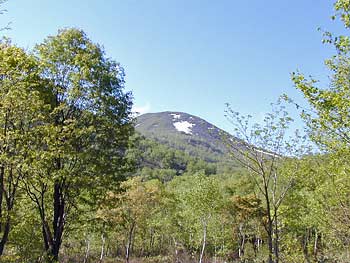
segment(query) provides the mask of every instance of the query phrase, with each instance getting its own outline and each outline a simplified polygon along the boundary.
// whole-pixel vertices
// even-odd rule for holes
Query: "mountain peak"
[[[209,131],[217,129],[221,131],[220,129],[199,117],[186,113],[182,112],[168,111],[163,112],[155,113],[147,113],[142,115],[137,118],[137,129],[142,129],[141,127],[143,126],[148,129],[151,130],[167,129],[168,131],[180,133],[190,135],[203,135],[203,132],[206,133]]]
[[[135,128],[144,136],[178,149],[183,150],[190,154],[198,155],[199,151],[201,156],[210,161],[214,161],[225,154],[227,150],[223,139],[223,135],[227,136],[227,133],[210,123],[201,118],[187,113],[174,111],[164,111],[166,112],[152,113],[148,113],[141,115],[137,118],[137,122]]]

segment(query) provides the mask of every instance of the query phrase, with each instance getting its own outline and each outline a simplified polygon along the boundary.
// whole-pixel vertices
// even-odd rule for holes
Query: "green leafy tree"
[[[324,196],[323,192],[325,188],[331,189],[328,179],[328,175],[324,171],[329,162],[328,156],[316,155],[304,156],[299,162],[299,168],[296,174],[295,180],[295,184],[281,207],[282,223],[284,227],[285,241],[282,245],[285,252],[283,256],[283,261],[294,261],[319,262],[325,260],[323,256],[324,246],[326,239],[326,229],[332,228],[330,224],[330,217],[326,214],[322,204],[325,200],[324,198],[328,199],[330,195]],[[288,166],[284,168],[288,171]]]
[[[231,152],[231,156],[247,169],[250,179],[254,182],[258,192],[264,202],[265,208],[267,241],[269,252],[269,263],[275,262],[279,262],[280,256],[280,218],[279,209],[288,192],[294,184],[294,174],[291,172],[289,177],[283,176],[283,165],[286,160],[293,161],[296,157],[302,153],[303,148],[297,148],[299,136],[292,140],[287,137],[287,133],[289,126],[292,121],[284,107],[280,105],[277,107],[273,105],[273,109],[271,113],[266,114],[262,124],[251,124],[250,121],[251,116],[243,116],[231,109],[228,104],[227,112],[227,119],[234,125],[236,140],[225,139]]]
[[[329,248],[333,247],[338,249],[338,253],[332,253],[335,259],[344,250],[344,255],[348,254],[348,248],[350,232],[346,227],[349,223],[348,211],[350,211],[349,196],[349,166],[348,166],[350,154],[350,117],[349,113],[350,107],[350,92],[349,88],[350,62],[350,39],[348,35],[335,36],[329,32],[325,32],[323,42],[332,45],[337,53],[325,61],[325,64],[329,70],[330,74],[328,83],[321,83],[311,77],[305,77],[301,72],[296,72],[292,74],[292,79],[297,89],[301,91],[308,103],[310,109],[303,108],[301,114],[305,121],[310,137],[320,149],[322,153],[326,154],[326,162],[319,166],[319,173],[324,175],[325,181],[317,186],[317,191],[315,195],[328,221],[332,227],[327,228],[323,228],[323,234],[328,233],[328,243],[333,243]],[[350,27],[350,5],[349,1],[343,0],[339,0],[334,3],[335,13],[333,19],[340,18],[346,28]]]
[[[324,32],[324,37],[323,42],[334,46],[336,54],[324,62],[330,72],[330,81],[321,87],[318,81],[312,77],[308,78],[299,72],[292,73],[292,79],[297,89],[301,91],[312,109],[303,109],[302,116],[305,120],[310,136],[322,149],[328,152],[338,151],[342,149],[346,150],[349,146],[350,140],[350,134],[349,130],[350,120],[348,112],[350,107],[349,90],[350,58],[349,54],[350,50],[350,40],[348,36],[343,35],[335,37],[331,32]],[[337,0],[334,5],[336,14],[333,18],[339,17],[343,21],[346,28],[349,28],[349,1],[345,0]]]
[[[42,224],[44,246],[51,259],[57,260],[62,242],[63,234],[70,210],[74,208],[80,194],[87,191],[93,196],[101,192],[105,192],[108,188],[121,180],[128,166],[125,156],[129,136],[133,131],[131,119],[131,94],[123,92],[124,82],[124,73],[119,64],[106,57],[102,48],[98,45],[91,42],[83,31],[75,29],[60,30],[58,35],[49,37],[41,44],[35,47],[35,54],[40,64],[41,71],[40,76],[45,83],[43,87],[50,110],[46,122],[41,124],[41,145],[36,149],[32,164],[33,176],[26,182],[28,194],[38,208]]]
[[[0,255],[2,255],[10,232],[12,218],[14,214],[14,208],[18,194],[18,189],[23,179],[31,175],[30,164],[33,147],[37,133],[36,127],[38,122],[44,121],[43,113],[45,108],[40,93],[40,86],[38,66],[35,59],[31,56],[26,54],[23,50],[14,46],[8,42],[4,42],[0,44],[0,149],[0,230],[1,234],[0,243]]]
[[[241,196],[239,195],[233,196],[230,200],[228,208],[229,208],[234,217],[234,223],[236,226],[235,232],[238,237],[238,256],[241,260],[245,258],[245,254],[246,246],[249,241],[253,243],[254,257],[256,257],[262,244],[262,240],[261,230],[263,226],[263,219],[265,215],[265,211],[261,205],[261,200],[254,195],[250,194],[250,195]]]
[[[200,263],[204,261],[204,256],[207,245],[214,234],[209,231],[215,223],[219,219],[218,215],[223,206],[223,200],[217,180],[212,177],[208,177],[199,173],[200,174],[189,176],[182,176],[184,177],[174,179],[169,187],[173,190],[178,201],[178,207],[179,215],[173,215],[177,217],[179,229],[178,231],[182,231],[184,236],[178,237],[186,243],[189,249],[193,248],[199,251],[199,261]]]
[[[112,227],[112,231],[117,231],[115,226],[121,227],[122,229],[121,233],[123,237],[122,242],[124,243],[125,253],[125,258],[126,262],[129,262],[133,247],[135,246],[136,229],[138,228],[140,233],[145,228],[160,208],[160,206],[162,195],[162,186],[158,180],[153,180],[145,182],[142,182],[140,177],[135,177],[126,181],[121,184],[121,193],[116,193],[110,192],[106,198],[98,212],[98,217],[107,224]],[[146,235],[142,235],[142,239],[146,241]],[[152,249],[152,237],[151,235],[150,240],[151,245],[150,249]]]

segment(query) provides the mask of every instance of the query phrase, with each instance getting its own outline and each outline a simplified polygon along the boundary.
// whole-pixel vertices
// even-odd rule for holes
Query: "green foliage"
[[[237,141],[225,133],[220,143],[186,135],[169,133],[168,126],[157,119],[151,121],[152,125],[159,124],[159,133],[156,137],[151,126],[141,127],[148,138],[133,133],[134,123],[131,115],[132,95],[124,90],[124,71],[120,65],[106,56],[102,47],[92,42],[82,30],[66,29],[48,38],[30,54],[6,41],[0,42],[0,262],[7,262],[167,262],[266,262],[267,257],[269,262],[349,262],[350,231],[349,172],[350,117],[349,60],[350,45],[349,36],[334,37],[329,31],[324,33],[324,42],[335,46],[337,54],[325,62],[331,73],[329,87],[321,87],[317,81],[298,72],[292,74],[292,79],[309,103],[312,111],[302,110],[309,137],[322,151],[311,155],[309,149],[298,143],[305,139],[297,133],[294,140],[287,139],[287,129],[292,121],[284,107],[274,107],[261,124],[250,124],[251,116],[244,117],[228,108],[227,115],[236,128]],[[337,0],[334,5],[336,14],[346,27],[350,28],[349,1]]]
[[[99,174],[102,179],[110,180],[109,176],[120,176],[124,171],[124,154],[128,146],[128,138],[133,129],[131,123],[131,93],[123,93],[124,81],[124,73],[119,64],[106,57],[102,48],[89,40],[83,31],[74,29],[61,30],[57,36],[47,38],[44,42],[36,47],[36,51],[42,71],[42,77],[50,84],[50,102],[51,106],[50,123],[45,126],[49,142],[45,143],[49,146],[43,154],[48,154],[48,158],[55,159],[59,155],[62,160],[66,158],[68,163],[75,162],[74,170],[67,171],[74,174],[77,169],[82,176],[84,171],[91,178]],[[63,177],[68,172],[60,168]]]
[[[347,262],[349,238],[349,231],[345,228],[349,225],[347,213],[350,207],[348,202],[349,190],[348,172],[349,146],[349,111],[350,107],[349,92],[349,58],[350,44],[348,36],[340,36],[334,37],[332,33],[326,32],[324,42],[333,45],[336,50],[336,54],[324,62],[330,71],[329,86],[322,87],[316,79],[306,77],[301,73],[292,73],[292,79],[297,89],[301,91],[310,106],[311,110],[302,109],[301,115],[304,119],[311,139],[320,148],[324,155],[315,157],[308,161],[304,171],[308,176],[304,178],[300,177],[300,184],[293,196],[292,202],[302,199],[303,205],[294,210],[304,219],[298,221],[296,216],[289,213],[287,225],[293,228],[292,232],[298,232],[303,244],[303,252],[306,259],[310,261],[311,255],[316,260],[328,260],[340,262]],[[349,1],[337,0],[334,5],[336,14],[333,19],[339,17],[347,29],[349,25]],[[288,204],[285,210],[289,209]]]
[[[57,36],[47,38],[44,42],[36,47],[33,55],[29,55],[21,49],[14,46],[9,42],[1,43],[0,52],[1,74],[0,135],[0,230],[2,234],[0,242],[0,256],[9,235],[9,231],[12,227],[25,240],[17,239],[16,244],[26,257],[27,250],[36,248],[29,246],[18,246],[26,242],[29,233],[36,236],[40,233],[44,247],[49,258],[57,260],[67,219],[70,212],[76,208],[81,194],[86,195],[90,192],[90,204],[94,202],[93,198],[118,184],[130,167],[125,153],[129,145],[129,137],[133,131],[131,115],[131,94],[124,92],[124,73],[119,64],[106,57],[101,47],[91,42],[82,30],[67,29],[59,32]],[[19,197],[26,201],[32,200],[38,213],[25,218],[24,222],[40,222],[41,226],[38,230],[26,229],[16,217],[24,212],[16,212],[14,205]]]
[[[229,174],[234,166],[231,162],[225,163],[224,161],[212,163],[195,156],[192,156],[180,150],[175,149],[166,145],[140,135],[136,133],[132,140],[134,141],[133,148],[128,151],[129,158],[133,160],[137,168],[136,175],[140,176],[146,180],[157,179],[163,182],[171,181],[175,176],[184,175],[192,175],[202,170],[205,175],[217,174],[222,171],[229,171]]]
[[[336,12],[336,14],[331,18],[334,19],[337,17],[340,17],[346,28],[349,28],[350,26],[350,2],[347,0],[337,0],[334,4],[334,8]]]

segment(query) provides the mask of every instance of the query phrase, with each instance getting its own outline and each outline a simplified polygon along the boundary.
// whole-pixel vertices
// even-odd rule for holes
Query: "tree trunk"
[[[260,248],[261,241],[259,235],[257,238],[256,252],[257,254],[259,252]]]
[[[101,236],[102,243],[101,248],[101,250],[99,262],[101,263],[103,260],[104,255],[105,241],[105,237],[103,233]]]
[[[274,251],[275,259],[275,263],[278,263],[279,261],[279,239],[278,226],[277,209],[275,206],[274,219],[274,223],[275,227],[274,232],[275,230],[274,237]]]
[[[130,256],[132,243],[133,232],[135,227],[135,225],[133,222],[130,227],[128,235],[128,239],[126,247],[126,256],[125,254],[126,258],[124,259],[126,259],[126,263],[129,263]]]
[[[268,243],[269,253],[269,257],[268,262],[270,263],[274,263],[273,260],[273,220],[272,222],[270,203],[268,189],[267,185],[265,184],[264,188],[265,194],[266,207],[266,211],[268,219],[267,226]]]
[[[58,261],[58,257],[60,248],[62,241],[62,237],[64,229],[65,219],[65,200],[63,191],[64,187],[64,182],[56,181],[54,187],[54,207],[53,228],[53,236],[52,249],[51,253],[53,257],[54,260]]]
[[[87,248],[86,249],[83,263],[87,263],[87,262],[89,256],[90,248],[90,240],[88,239],[86,240],[85,241],[87,245]]]
[[[314,250],[313,252],[315,260],[317,260],[318,246],[318,233],[316,228],[315,230],[315,235],[314,246]]]
[[[4,186],[4,177],[5,169],[3,165],[1,165],[0,170],[0,219],[2,219],[3,215],[3,211],[2,211],[3,206]],[[2,224],[0,221],[0,233],[2,230]]]
[[[306,262],[310,263],[309,250],[308,248],[309,244],[309,230],[308,228],[305,232],[302,243],[303,247],[303,251],[304,257]]]
[[[6,244],[8,240],[8,236],[10,231],[10,216],[8,216],[3,229],[3,233],[0,243],[0,256],[2,255],[4,251],[5,245]]]
[[[205,221],[203,219],[202,225],[203,223],[203,240],[202,247],[199,260],[199,263],[202,263],[203,258],[206,245],[206,241],[207,229],[207,225]]]
[[[0,256],[3,254],[6,243],[7,243],[10,230],[11,217],[10,214],[13,209],[14,204],[14,200],[18,183],[13,183],[12,180],[13,176],[11,168],[10,171],[8,181],[8,188],[7,192],[5,189],[4,182],[4,174],[5,172],[4,167],[1,167],[0,176],[1,197],[0,202],[1,202],[0,207],[1,208],[0,215],[1,222],[4,216],[3,207],[3,199],[5,196],[6,206],[6,221],[3,223],[1,223],[0,232],[3,232],[2,237],[0,243]]]
[[[0,170],[0,221],[0,232],[2,232],[3,228],[2,223],[3,213],[2,209],[3,205],[3,198],[4,192],[3,194],[4,188],[4,175],[5,169],[3,165],[1,165]],[[0,257],[3,253],[4,247],[7,240],[8,232],[5,236],[6,229],[5,228],[3,236],[0,243]]]
[[[238,255],[240,259],[244,254],[245,242],[245,236],[242,230],[242,224],[240,224],[239,229],[239,248]]]
[[[154,231],[152,227],[150,230],[150,239],[149,246],[149,250],[147,254],[148,254],[148,256],[152,255],[154,244]]]
[[[53,241],[52,240],[52,235],[49,226],[45,217],[42,217],[42,231],[44,243],[45,250],[49,252],[52,248],[53,244],[52,246]]]

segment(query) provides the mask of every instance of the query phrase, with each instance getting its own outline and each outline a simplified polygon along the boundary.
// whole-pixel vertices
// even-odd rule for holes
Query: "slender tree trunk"
[[[86,249],[83,263],[87,263],[89,255],[90,249],[90,240],[88,239],[85,240],[87,246]]]
[[[4,177],[5,169],[3,165],[1,165],[0,168],[0,219],[2,219],[3,215],[3,204],[4,188]],[[2,230],[2,224],[0,221],[0,233]]]
[[[275,230],[274,237],[274,251],[275,259],[275,263],[278,263],[279,261],[279,241],[278,224],[277,209],[275,206],[274,219],[274,223],[275,227],[274,232]]]
[[[128,235],[128,239],[126,247],[126,263],[130,263],[129,262],[131,251],[132,243],[132,239],[135,226],[135,225],[136,224],[132,223],[129,230]]]
[[[273,260],[273,223],[271,215],[271,210],[269,196],[268,188],[266,184],[266,182],[264,188],[265,194],[266,208],[267,218],[268,216],[267,229],[268,239],[269,257],[268,262],[270,263],[274,263]]]
[[[315,260],[317,260],[317,255],[318,249],[317,245],[318,247],[318,233],[316,228],[315,231],[315,235],[314,246],[314,250],[313,252]]]
[[[268,219],[268,228],[267,232],[268,236],[268,240],[269,256],[269,261],[267,262],[272,263],[273,263],[273,237],[272,239],[273,232],[273,228],[272,224],[271,219]]]
[[[162,234],[159,236],[158,243],[158,252],[159,254],[163,254],[164,250],[163,252],[163,246],[165,245],[163,239],[164,241],[164,234]],[[168,240],[168,245],[172,246],[171,245],[171,240],[170,238],[170,242],[168,238],[167,242]]]
[[[241,253],[243,257],[245,250],[245,237],[244,233],[242,237],[241,248]]]
[[[153,251],[154,243],[154,231],[152,227],[150,230],[150,237],[149,248],[148,255],[151,255]]]
[[[52,250],[53,244],[52,235],[49,226],[45,217],[43,217],[42,220],[42,231],[44,243],[45,250],[48,252],[50,252]]]
[[[1,165],[0,170],[0,221],[0,232],[2,232],[3,228],[2,220],[3,218],[3,205],[4,187],[4,177],[5,169],[3,165]],[[3,253],[5,244],[7,242],[8,232],[6,235],[6,230],[5,228],[3,236],[0,243],[0,257]]]
[[[2,222],[3,216],[3,198],[5,193],[4,192],[5,190],[4,186],[5,168],[4,164],[1,164],[0,169],[0,219]],[[5,116],[5,122],[3,134],[3,136],[5,139],[7,135],[8,123],[9,120],[8,120],[10,112],[10,109],[8,109]],[[6,146],[3,146],[2,151],[3,152],[7,151],[6,150]],[[2,224],[0,221],[0,233],[2,230]],[[1,253],[0,253],[1,256],[3,254]]]
[[[103,233],[102,232],[101,239],[102,241],[101,250],[99,262],[101,263],[103,260],[104,256],[105,242],[105,237]]]
[[[261,241],[259,236],[257,237],[257,241],[256,252],[258,253],[260,249],[260,247]]]
[[[240,259],[244,254],[245,242],[245,236],[242,230],[242,224],[240,224],[239,229],[239,248],[238,255]]]
[[[202,263],[203,258],[206,245],[206,241],[207,229],[207,224],[203,219],[202,225],[203,223],[203,240],[202,247],[199,260],[199,263]]]
[[[221,236],[222,238],[221,251],[224,251],[225,245],[224,230],[224,226],[225,225],[221,224],[221,233],[222,235]]]
[[[303,252],[305,260],[305,261],[309,263],[310,262],[309,253],[308,247],[309,241],[309,235],[308,231],[310,230],[307,229],[304,234],[302,245],[303,245]]]

